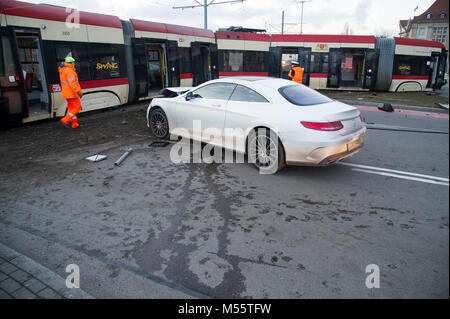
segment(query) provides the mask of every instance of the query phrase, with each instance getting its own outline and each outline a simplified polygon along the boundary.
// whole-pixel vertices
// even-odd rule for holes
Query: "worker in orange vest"
[[[292,61],[291,64],[292,64],[291,69],[289,72],[289,77],[294,81],[300,84],[302,84],[302,80],[304,71],[303,68],[300,67],[299,62],[295,61]]]
[[[80,100],[83,95],[79,83],[77,74],[75,70],[75,59],[71,57],[66,57],[65,62],[62,66],[58,68],[60,77],[61,87],[62,93],[62,97],[67,100],[67,114],[60,121],[67,127],[70,121],[72,128],[77,128],[79,125],[77,119],[77,113],[82,110],[81,102]]]

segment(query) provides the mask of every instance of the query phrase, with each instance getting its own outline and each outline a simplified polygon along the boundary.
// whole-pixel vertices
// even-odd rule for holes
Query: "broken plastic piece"
[[[107,158],[107,157],[108,156],[104,155],[97,154],[86,158],[86,160],[93,162],[98,162],[103,160]]]

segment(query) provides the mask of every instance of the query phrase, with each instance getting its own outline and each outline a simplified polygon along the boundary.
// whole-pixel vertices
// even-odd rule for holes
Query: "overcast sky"
[[[398,23],[400,19],[406,19],[423,13],[435,0],[313,0],[304,4],[303,34],[342,34],[347,23],[353,34],[362,35],[380,35],[397,36],[399,31]],[[29,0],[26,2],[39,3],[45,3],[78,8],[80,10],[115,15],[123,19],[132,18],[204,28],[203,8],[185,9],[173,9],[174,6],[198,5],[194,0],[51,0]],[[240,26],[265,29],[270,33],[281,33],[281,21],[282,11],[285,11],[285,28],[286,33],[300,33],[301,4],[293,0],[247,0],[242,3],[212,5],[208,7],[208,29],[215,30],[232,26]],[[222,2],[227,0],[217,0],[214,2]],[[204,0],[196,0],[203,4]],[[414,8],[419,7],[414,13]]]

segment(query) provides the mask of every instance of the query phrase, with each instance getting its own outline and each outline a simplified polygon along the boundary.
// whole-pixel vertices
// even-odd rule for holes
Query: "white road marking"
[[[447,187],[448,185],[449,179],[445,178],[427,175],[408,172],[383,168],[356,164],[344,162],[338,162],[338,164],[342,165],[355,167],[357,168],[369,170],[382,171],[396,174],[400,174],[404,175],[413,176],[426,179],[447,182]]]
[[[365,172],[366,173],[375,174],[385,176],[394,177],[402,179],[412,180],[426,183],[442,185],[447,186],[449,186],[449,183],[441,182],[429,179],[425,179],[421,178],[411,177],[403,175],[393,174],[384,172],[367,170],[366,169],[352,168],[353,171]]]

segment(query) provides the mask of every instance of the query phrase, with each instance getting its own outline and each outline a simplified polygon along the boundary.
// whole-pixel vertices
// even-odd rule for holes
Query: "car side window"
[[[241,85],[237,85],[237,86],[232,95],[230,99],[232,101],[253,102],[259,102],[268,103],[267,99],[266,99],[261,95],[253,90]]]
[[[193,96],[196,98],[214,99],[223,100],[227,100],[229,99],[231,94],[236,86],[236,84],[228,83],[215,83],[213,84],[207,85],[198,89],[194,91],[193,92]]]

